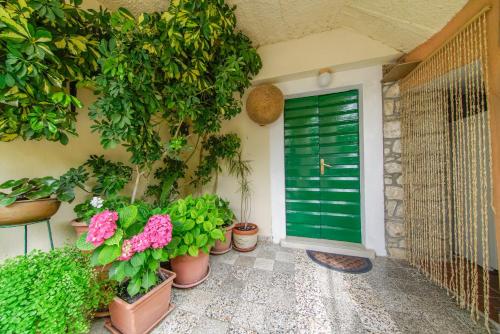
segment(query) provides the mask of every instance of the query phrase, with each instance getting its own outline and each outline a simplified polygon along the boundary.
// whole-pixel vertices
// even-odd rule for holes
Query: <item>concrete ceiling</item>
[[[304,37],[310,34],[323,32],[343,27],[351,29],[383,43],[399,51],[407,52],[422,43],[440,29],[466,4],[467,0],[227,0],[227,3],[237,5],[236,13],[239,28],[247,34],[254,42],[258,46]],[[165,9],[167,1],[163,0],[98,0],[112,10],[123,5],[136,13]]]

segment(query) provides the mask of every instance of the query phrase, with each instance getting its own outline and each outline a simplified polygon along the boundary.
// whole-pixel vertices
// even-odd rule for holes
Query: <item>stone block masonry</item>
[[[398,82],[384,84],[383,89],[384,131],[384,188],[386,245],[387,251],[390,257],[399,258],[405,258],[406,245],[405,240],[404,220],[403,185],[401,159],[401,149],[400,96]]]

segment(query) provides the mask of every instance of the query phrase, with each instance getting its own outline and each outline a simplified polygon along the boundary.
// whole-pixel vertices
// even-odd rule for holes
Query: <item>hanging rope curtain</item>
[[[478,319],[479,311],[483,310],[487,326],[489,314],[489,282],[488,223],[492,219],[491,204],[491,170],[488,95],[488,79],[486,33],[486,10],[483,10],[459,32],[400,82],[402,102],[402,153],[403,175],[405,182],[405,228],[409,262],[423,272],[432,280],[452,293],[461,306],[470,308],[472,317]]]

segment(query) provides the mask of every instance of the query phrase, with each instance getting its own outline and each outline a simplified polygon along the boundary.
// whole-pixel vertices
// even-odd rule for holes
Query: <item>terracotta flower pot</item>
[[[13,225],[45,220],[53,216],[59,208],[61,203],[58,199],[46,198],[48,199],[28,200],[19,200],[8,206],[4,207],[0,207],[0,225]]]
[[[223,242],[219,240],[216,241],[215,244],[210,253],[216,255],[223,254],[227,252],[231,249],[232,245],[232,230],[235,225],[234,222],[232,225],[225,228],[225,241]]]
[[[161,270],[168,278],[132,304],[130,304],[118,297],[114,298],[109,307],[112,326],[123,334],[140,334],[147,333],[153,329],[169,312],[171,308],[171,303],[170,305],[172,284],[176,274],[170,271],[161,268]]]
[[[179,256],[170,260],[172,271],[176,272],[176,277],[174,281],[176,287],[186,288],[195,286],[199,284],[204,281],[208,274],[209,264],[209,256],[200,250],[198,256],[194,257],[189,255],[185,255]]]
[[[88,226],[86,223],[76,220],[72,220],[74,221],[71,221],[71,225],[72,225],[76,233],[77,238],[79,238],[83,233],[88,232],[89,227]]]
[[[233,243],[235,249],[241,252],[246,252],[254,250],[256,248],[258,236],[258,225],[251,223],[237,223],[232,230],[233,234]],[[243,229],[245,225],[249,228],[246,230]]]

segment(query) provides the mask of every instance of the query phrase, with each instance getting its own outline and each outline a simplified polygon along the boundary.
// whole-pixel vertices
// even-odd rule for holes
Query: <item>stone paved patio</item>
[[[218,256],[211,256],[212,274],[208,280],[196,288],[187,290],[173,289],[173,301],[177,307],[152,333],[156,334],[179,333],[363,333],[437,333],[441,334],[476,333],[486,333],[485,329],[470,320],[468,312],[458,308],[446,292],[427,281],[425,277],[404,262],[383,258],[377,258],[371,271],[364,274],[346,274],[326,269],[312,262],[304,251],[288,249],[269,243],[259,243],[258,249],[249,253],[239,253],[234,251]],[[91,333],[106,333],[101,320],[94,323]]]

